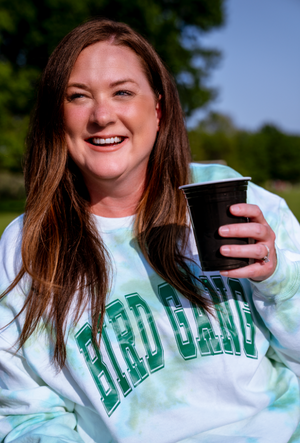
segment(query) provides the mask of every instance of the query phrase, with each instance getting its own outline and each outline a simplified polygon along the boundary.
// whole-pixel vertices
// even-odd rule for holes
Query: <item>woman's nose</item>
[[[105,127],[109,125],[114,123],[116,120],[116,116],[113,105],[108,101],[110,100],[103,99],[96,101],[91,111],[90,118],[90,123],[95,125],[95,124],[101,127]]]

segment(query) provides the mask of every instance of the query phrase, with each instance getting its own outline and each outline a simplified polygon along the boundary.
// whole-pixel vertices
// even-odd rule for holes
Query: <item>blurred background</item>
[[[300,102],[299,98],[300,60],[299,50],[300,32],[300,0],[74,0],[0,0],[0,235],[6,225],[17,215],[23,212],[25,197],[22,175],[22,165],[26,133],[31,111],[34,105],[38,81],[49,56],[62,37],[79,24],[91,17],[100,16],[126,22],[146,37],[154,46],[175,78],[185,114],[194,161],[224,162],[244,175],[252,175],[253,181],[283,196],[300,221]]]

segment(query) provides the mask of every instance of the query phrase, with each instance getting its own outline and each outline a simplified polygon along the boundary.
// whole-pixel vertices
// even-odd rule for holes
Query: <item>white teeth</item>
[[[107,139],[95,137],[91,139],[94,144],[100,145],[111,144],[118,143],[122,141],[122,139],[123,138],[119,137],[105,138]]]

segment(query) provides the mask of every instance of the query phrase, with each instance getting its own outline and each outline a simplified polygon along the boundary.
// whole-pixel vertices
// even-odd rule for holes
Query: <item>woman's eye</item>
[[[75,93],[71,94],[67,96],[67,100],[70,102],[76,100],[76,99],[84,97],[84,94],[78,93]]]
[[[120,96],[130,96],[133,94],[129,91],[125,90],[120,90],[116,92],[115,95]]]

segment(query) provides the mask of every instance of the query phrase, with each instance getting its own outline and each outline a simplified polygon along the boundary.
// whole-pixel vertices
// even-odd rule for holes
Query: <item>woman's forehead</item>
[[[116,45],[107,41],[101,41],[84,48],[78,57],[74,65],[69,79],[69,83],[84,81],[93,82],[101,81],[104,82],[117,82],[120,80],[128,79],[135,82],[140,83],[148,82],[144,67],[139,56],[133,50],[126,46],[122,45]]]

